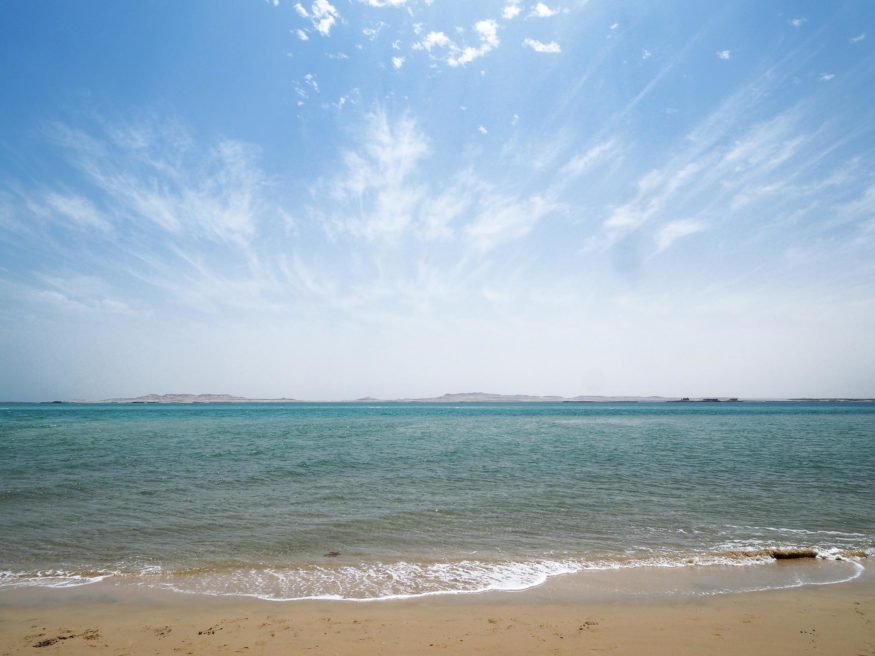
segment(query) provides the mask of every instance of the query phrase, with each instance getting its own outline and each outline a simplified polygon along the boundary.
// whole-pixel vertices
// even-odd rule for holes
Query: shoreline
[[[500,594],[538,595],[545,589],[552,598],[558,596],[579,601],[618,601],[645,596],[655,599],[676,596],[731,594],[843,583],[868,575],[866,565],[869,559],[862,553],[854,557],[821,554],[810,549],[785,549],[754,552],[729,552],[713,559],[665,559],[618,561],[488,561],[478,560],[419,562],[313,562],[306,566],[271,566],[259,564],[167,571],[153,565],[137,571],[92,570],[80,573],[49,570],[27,574],[0,571],[0,603],[4,598],[38,596],[50,602],[52,593],[61,596],[77,590],[79,596],[123,597],[151,592],[223,598],[256,599],[271,602],[331,601],[341,603],[381,603],[390,601]]]
[[[333,601],[280,602],[129,589],[84,587],[61,590],[4,591],[0,596],[0,651],[1,655],[31,653],[35,646],[70,654],[123,653],[133,656],[155,653],[213,654],[224,653],[278,654],[308,651],[349,656],[360,654],[494,653],[499,654],[565,653],[666,654],[828,654],[875,654],[875,573],[866,569],[856,580],[828,585],[808,585],[791,589],[709,595],[611,598],[588,595],[572,577],[520,592],[498,592],[364,603]],[[644,589],[650,584],[640,577],[622,577]]]
[[[317,405],[427,405],[478,404],[501,405],[513,404],[532,405],[647,405],[656,404],[712,405],[777,404],[814,405],[830,404],[851,405],[862,405],[875,403],[875,397],[763,397],[592,397],[586,398],[564,397],[529,397],[522,395],[483,395],[487,398],[458,398],[448,395],[452,398],[436,397],[422,398],[321,400],[285,398],[265,399],[243,397],[227,399],[213,398],[209,399],[157,400],[121,399],[88,400],[82,399],[58,400],[0,401],[0,405],[23,406],[27,405],[46,406],[131,406],[240,405],[294,405],[298,406]]]

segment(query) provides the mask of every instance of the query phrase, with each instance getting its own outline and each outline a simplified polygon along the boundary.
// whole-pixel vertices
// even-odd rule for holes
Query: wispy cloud
[[[797,29],[801,27],[807,22],[807,18],[803,17],[795,17],[788,21],[791,26]]]
[[[54,192],[48,192],[44,198],[46,211],[53,213],[70,222],[75,226],[86,229],[94,228],[105,231],[110,229],[110,223],[88,198],[76,195],[70,195]]]
[[[694,234],[700,232],[705,229],[705,225],[701,222],[693,220],[680,220],[669,222],[661,226],[655,237],[656,249],[657,254],[666,250],[673,244],[680,239]]]
[[[490,250],[507,241],[520,239],[528,235],[541,220],[558,209],[558,205],[538,195],[521,200],[496,193],[488,193],[480,199],[481,212],[464,228],[466,234],[481,251]]]
[[[591,252],[613,248],[630,236],[643,230],[651,232],[658,252],[662,252],[676,240],[713,221],[726,221],[738,213],[749,212],[752,204],[769,204],[776,221],[781,219],[775,213],[776,203],[788,200],[788,184],[822,159],[833,145],[819,136],[820,150],[816,149],[814,138],[800,129],[799,111],[789,111],[736,133],[730,123],[717,128],[729,115],[736,116],[741,107],[737,100],[730,100],[725,107],[717,111],[688,136],[689,145],[670,158],[666,165],[649,171],[639,178],[632,198],[613,207],[601,224],[601,230],[586,240],[584,251]],[[680,221],[676,217],[678,213],[698,218]]]
[[[856,44],[861,42],[866,39],[866,35],[865,33],[861,33],[849,39],[850,44]]]
[[[108,210],[99,215],[91,201],[55,193],[48,195],[49,206],[82,224],[89,224],[106,229],[110,215],[114,224],[134,225],[142,221],[174,234],[189,234],[224,242],[245,243],[255,232],[261,192],[267,184],[266,178],[254,163],[258,153],[251,146],[231,140],[221,141],[207,153],[195,156],[191,150],[189,136],[179,128],[149,122],[140,124],[108,124],[103,139],[61,124],[51,126],[48,133],[56,143],[64,147],[71,161],[100,195]]]
[[[576,178],[590,171],[598,165],[604,163],[606,159],[617,155],[618,148],[614,141],[610,140],[598,144],[570,158],[560,169],[560,176],[572,179]]]
[[[405,235],[418,235],[422,238],[447,240],[458,237],[480,251],[487,251],[527,235],[547,215],[558,208],[556,202],[542,196],[506,192],[483,180],[471,171],[459,172],[450,188],[444,192],[423,178],[421,167],[431,152],[429,141],[410,117],[392,120],[384,110],[376,110],[369,118],[363,138],[357,149],[346,154],[343,169],[337,176],[320,182],[313,191],[318,207],[332,202],[336,209],[328,214],[319,213],[330,235],[347,234],[380,241],[398,242]],[[477,130],[485,136],[488,129],[481,124]]]
[[[337,176],[318,184],[314,190],[315,197],[336,203],[337,210],[324,219],[330,232],[340,230],[372,239],[396,239],[408,229],[425,194],[425,188],[417,179],[417,167],[430,150],[429,142],[411,118],[404,117],[392,123],[384,110],[377,110],[369,116],[366,130],[357,150],[346,152],[343,167]]]
[[[731,56],[731,51],[727,49],[728,50],[722,50],[715,52],[718,59],[726,61],[730,60]]]

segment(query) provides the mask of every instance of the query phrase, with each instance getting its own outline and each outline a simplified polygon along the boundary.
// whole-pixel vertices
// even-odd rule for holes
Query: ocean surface
[[[738,580],[788,582],[771,574],[775,555],[797,549],[813,550],[837,566],[813,575],[812,582],[826,583],[855,577],[875,555],[875,403],[446,404],[289,404],[117,405],[0,404],[0,588],[80,586],[100,581],[214,595],[247,595],[271,599],[330,598],[364,600],[530,588],[559,575],[591,571],[662,568],[738,571]]]

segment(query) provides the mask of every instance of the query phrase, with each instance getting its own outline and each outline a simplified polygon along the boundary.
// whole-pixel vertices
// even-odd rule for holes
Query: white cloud
[[[477,48],[467,47],[455,58],[455,62],[451,59],[449,63],[452,65],[463,65],[472,61],[486,54],[496,47],[500,44],[497,34],[498,26],[495,20],[489,19],[476,22],[474,28],[480,38],[482,44]]]
[[[610,30],[614,31],[614,30],[618,29],[620,25],[618,22],[615,22],[610,25]]]
[[[655,237],[655,240],[657,248],[656,253],[660,253],[666,250],[676,241],[682,238],[699,232],[705,229],[705,225],[700,222],[692,220],[679,220],[667,223],[660,227]]]
[[[865,32],[860,34],[856,36],[851,38],[849,41],[851,44],[855,44],[865,40],[866,36]]]
[[[836,74],[832,73],[824,73],[819,76],[819,81],[830,81],[834,79]]]
[[[378,8],[389,7],[400,7],[405,6],[407,0],[361,0],[359,1],[369,6]]]
[[[522,10],[517,0],[515,0],[510,2],[503,8],[502,13],[502,17],[505,19],[510,20],[514,18],[520,14]]]
[[[731,56],[731,51],[727,49],[728,50],[724,50],[718,51],[716,53],[717,58],[721,60],[730,60]]]
[[[530,38],[526,38],[523,42],[524,46],[529,48],[538,53],[543,53],[556,54],[561,53],[561,47],[557,42],[553,41],[546,43]]]
[[[393,57],[392,60],[392,64],[395,70],[398,70],[403,66],[405,62],[405,58],[403,57]]]
[[[413,48],[430,52],[435,48],[446,48],[451,46],[453,42],[442,32],[429,32],[423,40],[414,44]]]
[[[530,17],[545,18],[552,17],[558,13],[558,10],[552,9],[543,2],[538,2],[534,7],[529,15]]]
[[[305,31],[301,29],[297,29],[295,32],[296,36],[302,41],[308,41],[309,37]]]
[[[788,21],[791,26],[795,28],[799,28],[807,22],[807,18],[803,17],[796,17]]]
[[[644,60],[650,59],[652,56],[652,52],[647,49],[643,49],[641,55],[641,59]]]
[[[481,134],[485,135],[488,134],[488,130],[485,126],[481,125],[478,126],[478,130]]]
[[[490,18],[476,22],[473,27],[480,41],[479,46],[461,46],[448,37],[444,32],[429,32],[425,38],[413,45],[414,50],[425,50],[434,58],[445,62],[451,66],[463,66],[485,55],[497,47],[500,43],[498,36],[498,23]]]
[[[300,3],[296,3],[294,7],[299,16],[310,20],[315,30],[324,36],[329,36],[332,29],[340,17],[340,15],[336,8],[327,0],[313,0],[309,11]]]

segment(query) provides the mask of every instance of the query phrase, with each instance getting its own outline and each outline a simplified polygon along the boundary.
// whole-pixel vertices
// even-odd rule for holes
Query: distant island
[[[872,398],[791,398],[745,399],[737,397],[675,397],[653,396],[607,396],[585,395],[571,397],[516,394],[501,394],[474,392],[449,393],[436,397],[388,399],[381,399],[368,396],[341,402],[350,403],[721,403],[781,401],[790,402],[875,402]],[[95,401],[91,400],[53,401],[43,403],[106,404],[189,404],[212,403],[257,403],[264,404],[313,402],[290,398],[251,398],[226,394],[153,394],[140,396],[113,398]]]
[[[494,402],[557,403],[582,402],[666,402],[679,399],[657,396],[577,396],[573,397],[551,396],[542,396],[518,394],[511,395],[474,392],[466,393],[448,393],[438,397],[397,399],[398,402],[443,403]]]
[[[127,398],[114,398],[98,401],[73,401],[73,403],[141,403],[174,404],[213,403],[284,403],[295,402],[295,399],[285,398],[264,399],[250,398],[225,394],[150,394],[142,396]]]

